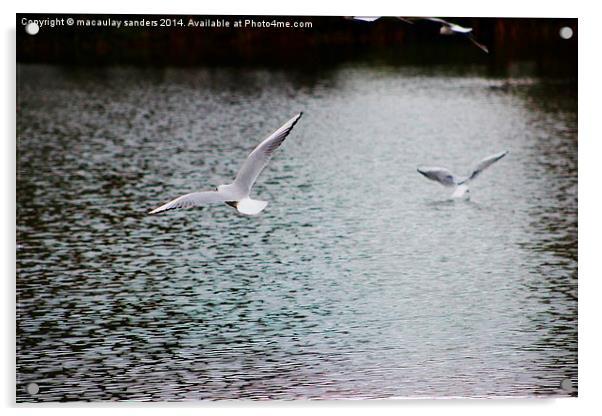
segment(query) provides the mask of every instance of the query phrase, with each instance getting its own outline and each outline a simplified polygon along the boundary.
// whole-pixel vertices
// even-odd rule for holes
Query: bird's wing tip
[[[148,212],[149,215],[152,215],[157,214],[161,212],[165,211],[165,208],[162,206],[159,207],[154,209]]]
[[[292,129],[300,119],[303,115],[303,112],[301,111],[290,120],[289,121],[290,125],[290,129]]]
[[[300,112],[293,116],[287,123],[292,123],[292,126],[294,126],[299,120],[303,115],[304,114],[303,111],[300,111]]]

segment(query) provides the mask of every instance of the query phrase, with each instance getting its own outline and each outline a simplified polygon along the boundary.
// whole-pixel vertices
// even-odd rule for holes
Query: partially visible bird
[[[257,215],[267,206],[268,202],[251,199],[249,195],[256,180],[271,158],[272,154],[283,142],[303,114],[299,113],[264,140],[252,151],[241,167],[232,184],[220,185],[213,191],[194,192],[179,197],[151,211],[150,214],[155,214],[164,211],[179,208],[186,208],[216,203],[225,203],[235,208],[241,213],[247,215]]]
[[[472,33],[473,29],[468,27],[464,27],[440,18],[432,17],[408,17],[394,16],[398,19],[411,24],[415,21],[422,20],[434,22],[440,25],[439,32],[442,35],[448,36],[452,35],[463,36],[470,40],[477,47],[487,53],[489,52],[488,48],[484,45],[477,41]],[[373,22],[381,18],[382,16],[367,17],[361,16],[353,16],[352,19],[369,22]]]
[[[381,18],[381,16],[370,17],[368,16],[353,16],[352,19],[369,22],[372,22],[377,20]]]
[[[376,16],[372,17],[366,16],[353,16],[352,19],[357,20],[369,22],[373,22],[381,18],[383,16]],[[396,18],[405,22],[408,23],[412,24],[413,22],[407,18],[398,16],[393,17]]]
[[[464,177],[457,177],[448,170],[440,167],[419,167],[417,171],[429,179],[438,182],[444,186],[455,188],[452,197],[457,198],[464,196],[469,192],[469,183],[478,177],[485,169],[505,156],[509,151],[504,151],[487,157],[479,162],[468,176]]]
[[[405,18],[410,21],[415,20],[424,20],[433,22],[437,23],[441,25],[439,31],[440,34],[445,36],[456,35],[463,36],[467,38],[476,46],[482,50],[487,53],[489,52],[488,48],[484,45],[478,42],[474,37],[473,32],[472,34],[473,29],[468,27],[464,27],[454,23],[445,20],[440,18],[430,17],[424,17],[420,18]]]

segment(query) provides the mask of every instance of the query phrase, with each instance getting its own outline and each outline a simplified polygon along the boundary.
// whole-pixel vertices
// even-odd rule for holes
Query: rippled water
[[[261,69],[78,69],[22,65],[18,66],[17,161],[17,401],[254,399],[565,395],[559,384],[569,378],[577,386],[577,124],[576,85],[562,80],[525,77],[490,78],[477,69],[349,66],[313,73],[283,72]],[[149,216],[145,213],[169,199],[191,191],[209,189],[232,178],[243,159],[258,141],[302,109],[306,113],[256,184],[255,197],[271,202],[259,217],[244,217],[225,205]],[[463,175],[482,157],[506,149],[511,152],[474,183],[471,201],[449,201],[450,191],[416,173],[418,165],[441,165]],[[35,396],[27,393],[26,385],[36,382],[41,390]]]

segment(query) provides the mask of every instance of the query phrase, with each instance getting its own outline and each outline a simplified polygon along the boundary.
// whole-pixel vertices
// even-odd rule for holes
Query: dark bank
[[[365,22],[337,16],[193,16],[159,15],[47,15],[21,14],[17,17],[17,61],[24,63],[44,63],[78,65],[202,66],[245,66],[308,70],[351,62],[376,62],[391,65],[432,65],[449,63],[485,66],[490,73],[502,75],[512,72],[514,67],[529,65],[536,74],[577,77],[577,19],[563,18],[447,18],[452,22],[473,28],[474,37],[489,47],[490,54],[483,53],[462,38],[439,35],[437,26],[425,21],[408,24],[394,18],[384,18],[374,22]],[[41,27],[40,33],[34,36],[25,33],[23,21],[34,19],[70,19],[75,23]],[[570,39],[561,38],[560,31],[563,27],[570,27],[573,33]]]

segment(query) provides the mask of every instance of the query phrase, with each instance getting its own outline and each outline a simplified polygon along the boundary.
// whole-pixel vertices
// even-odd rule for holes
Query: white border
[[[167,2],[147,2],[143,0],[130,1],[110,0],[99,2],[78,2],[74,0],[55,0],[51,2],[40,0],[27,0],[19,3],[16,9],[22,13],[41,13],[45,12],[64,13],[70,12],[83,13],[194,14],[214,14],[299,15],[394,15],[398,14],[409,15],[467,16],[494,17],[577,17],[581,8],[578,1],[566,2],[555,0],[546,1],[544,5],[539,2],[530,2],[523,0],[506,0],[498,2],[485,2],[478,0],[424,0],[396,2],[381,0],[360,1],[356,0],[337,0],[333,1],[309,0],[291,2],[272,0],[255,0],[251,2],[228,0],[209,2],[202,2],[187,0],[171,0]]]
[[[4,337],[0,344],[2,352],[1,402],[10,414],[26,414],[42,412],[46,415],[81,414],[83,407],[91,406],[85,413],[104,415],[109,410],[118,414],[142,413],[156,415],[162,414],[171,406],[179,414],[197,414],[201,412],[221,415],[241,411],[251,415],[280,414],[304,415],[308,412],[323,414],[338,410],[357,415],[371,410],[384,414],[419,411],[429,414],[442,411],[452,415],[493,414],[505,415],[515,412],[565,416],[570,413],[585,412],[600,407],[596,400],[601,382],[599,320],[602,271],[595,259],[602,249],[600,238],[600,170],[598,166],[601,153],[602,133],[596,120],[601,117],[600,58],[600,37],[597,20],[598,14],[591,1],[544,1],[506,0],[498,2],[459,0],[426,0],[398,2],[383,0],[358,1],[354,0],[326,2],[322,0],[307,0],[296,2],[254,0],[250,2],[221,0],[214,2],[172,0],[165,2],[105,0],[99,3],[70,0],[41,1],[2,2],[0,17],[3,21],[4,55],[1,80],[4,94],[1,101],[4,136],[1,140],[2,202],[2,256],[4,292],[2,312]],[[14,350],[15,191],[15,17],[16,12],[38,12],[186,14],[264,14],[287,15],[398,15],[541,17],[579,17],[579,23],[579,355],[579,399],[452,400],[431,400],[315,402],[239,402],[142,405],[131,404],[89,405],[15,406],[14,401]]]

